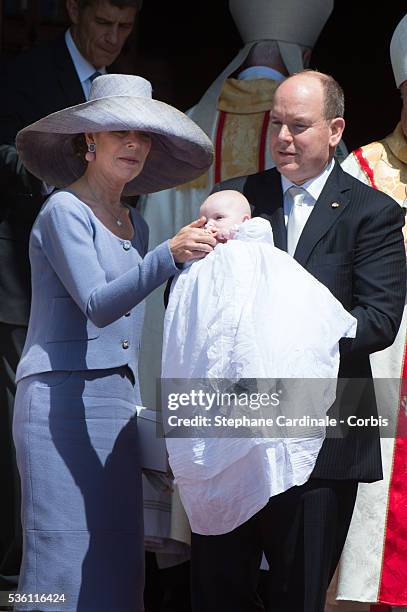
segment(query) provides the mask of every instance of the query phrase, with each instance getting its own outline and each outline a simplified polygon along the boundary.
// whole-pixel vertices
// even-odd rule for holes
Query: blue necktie
[[[99,76],[101,76],[101,73],[99,71],[95,71],[89,78],[90,82],[92,83],[94,79],[98,77]]]

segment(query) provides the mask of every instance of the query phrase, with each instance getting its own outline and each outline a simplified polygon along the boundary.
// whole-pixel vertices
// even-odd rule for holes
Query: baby
[[[188,379],[194,392],[229,392],[236,381],[249,381],[262,390],[279,390],[278,410],[282,415],[299,417],[310,415],[323,419],[334,400],[339,363],[339,340],[343,337],[355,337],[357,323],[328,290],[287,253],[274,246],[271,224],[261,217],[251,218],[250,204],[243,195],[231,189],[211,194],[201,206],[200,214],[207,219],[206,229],[218,240],[217,246],[204,258],[185,264],[172,285],[164,322],[162,377],[166,382],[162,398],[188,390]],[[253,410],[236,405],[224,412],[222,403],[207,409],[191,401],[176,409],[164,401],[162,410],[169,461],[193,531],[205,535],[228,533],[247,520],[267,504],[269,498],[306,481],[312,472],[325,436],[325,425],[286,431],[261,426],[257,419],[242,432],[230,426],[216,427],[216,418],[231,415],[253,417]],[[172,420],[178,417],[188,425],[182,433]],[[269,405],[262,414],[266,416],[275,415]],[[307,379],[317,379],[310,386]]]
[[[204,201],[200,208],[200,216],[205,216],[207,220],[205,228],[211,232],[218,242],[224,243],[235,235],[239,225],[247,220],[251,219],[251,209],[248,201],[244,195],[237,191],[233,190],[224,190],[212,194]]]

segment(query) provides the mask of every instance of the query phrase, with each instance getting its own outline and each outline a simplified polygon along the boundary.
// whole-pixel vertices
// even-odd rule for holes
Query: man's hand
[[[169,240],[169,244],[175,263],[184,263],[190,260],[202,258],[212,251],[217,242],[210,231],[202,228],[206,222],[206,218],[202,217],[182,228],[173,238]]]

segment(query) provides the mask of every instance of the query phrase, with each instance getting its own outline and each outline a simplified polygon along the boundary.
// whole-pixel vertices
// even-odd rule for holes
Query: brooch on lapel
[[[339,208],[340,206],[340,204],[336,202],[333,202],[331,205],[332,208]]]

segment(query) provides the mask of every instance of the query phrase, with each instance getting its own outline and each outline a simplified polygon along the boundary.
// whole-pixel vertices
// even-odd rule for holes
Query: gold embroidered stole
[[[212,187],[214,183],[238,176],[252,174],[264,169],[265,148],[269,146],[267,135],[268,119],[272,101],[278,82],[270,79],[240,80],[229,78],[224,83],[217,104],[217,114],[213,140],[215,147],[215,157],[213,167],[205,174],[197,179],[178,188],[183,189]]]
[[[407,205],[407,140],[402,131],[400,122],[394,131],[380,142],[373,142],[361,148],[360,150],[367,165],[365,168],[363,162],[359,161],[371,185],[394,198],[401,205]],[[407,238],[407,229],[405,225],[403,229],[404,236]]]

